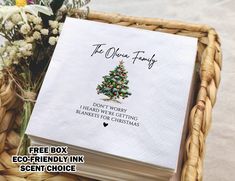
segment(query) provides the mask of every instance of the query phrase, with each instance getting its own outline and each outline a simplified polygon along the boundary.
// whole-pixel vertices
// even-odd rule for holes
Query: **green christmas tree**
[[[103,76],[103,81],[101,84],[97,86],[97,93],[106,95],[111,100],[116,100],[120,98],[124,99],[131,95],[130,91],[129,93],[128,91],[129,87],[128,86],[129,81],[127,79],[127,73],[129,73],[125,70],[124,63],[123,61],[120,61],[118,66],[113,70],[109,72],[109,75]]]

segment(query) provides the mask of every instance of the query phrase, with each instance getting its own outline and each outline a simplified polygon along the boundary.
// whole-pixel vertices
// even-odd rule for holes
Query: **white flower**
[[[53,15],[52,9],[51,8],[39,5],[35,5],[17,6],[4,6],[0,5],[0,17],[2,17],[3,18],[2,23],[6,23],[4,22],[14,14],[17,13],[19,13],[24,21],[27,22],[27,17],[26,13],[29,13],[35,15],[33,16],[38,16],[38,14],[39,12],[45,14],[49,16]]]
[[[22,21],[22,19],[19,13],[17,13],[13,15],[12,18],[12,22],[16,24],[17,24]]]
[[[31,37],[26,37],[26,39],[25,39],[27,43],[31,43],[35,40],[34,39],[31,35]]]
[[[32,44],[28,44],[30,43],[27,44],[19,49],[21,53],[23,56],[24,57],[26,57],[24,58],[28,57],[32,55]]]
[[[37,40],[40,40],[41,38],[41,34],[37,31],[36,30],[33,34],[33,38]]]
[[[31,43],[27,43],[25,46],[26,49],[28,50],[32,50],[33,47]]]
[[[6,30],[10,30],[15,26],[11,21],[7,21],[5,24],[5,28]]]
[[[42,35],[48,35],[49,34],[49,30],[47,29],[41,29],[41,31],[40,31]]]
[[[26,51],[22,54],[26,57],[30,57],[29,56],[33,55],[32,51]]]
[[[42,25],[36,25],[34,28],[37,30],[41,30],[42,29]]]
[[[33,22],[33,20],[35,16],[34,16],[30,14],[26,14],[26,15],[28,22]]]
[[[29,33],[31,29],[29,25],[27,24],[25,24],[21,26],[20,31],[22,34],[28,34]]]
[[[57,29],[53,29],[52,33],[55,35],[58,34],[58,30]]]
[[[22,58],[22,54],[20,53],[18,53],[16,54],[18,58]]]
[[[42,19],[39,17],[34,17],[33,19],[33,23],[36,25],[38,25],[42,23]]]
[[[57,40],[57,38],[52,36],[52,37],[49,38],[49,44],[52,45],[52,46],[56,44]]]
[[[59,28],[58,27],[59,25],[58,21],[54,21],[50,20],[49,23],[50,27],[53,29]]]

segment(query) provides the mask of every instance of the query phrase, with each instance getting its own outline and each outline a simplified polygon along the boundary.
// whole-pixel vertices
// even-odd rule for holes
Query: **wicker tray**
[[[198,77],[196,94],[195,103],[191,111],[189,118],[188,134],[186,142],[184,157],[184,162],[181,177],[181,181],[198,181],[202,180],[203,160],[204,156],[205,140],[210,126],[211,120],[212,108],[215,104],[217,91],[220,81],[220,73],[222,61],[222,57],[219,38],[214,29],[209,26],[205,25],[190,24],[176,21],[171,21],[160,19],[141,18],[96,12],[90,12],[88,16],[89,20],[115,24],[124,26],[128,26],[150,30],[194,37],[198,38],[197,64],[199,65]],[[90,179],[82,178],[67,174],[32,173],[19,173],[17,165],[11,162],[11,155],[16,153],[20,138],[15,128],[19,127],[21,120],[19,110],[22,109],[22,104],[19,104],[17,98],[13,82],[6,85],[4,80],[0,80],[0,181],[10,180],[11,181],[19,181],[34,180],[39,181],[43,180],[48,181],[56,180],[54,181],[92,180]]]

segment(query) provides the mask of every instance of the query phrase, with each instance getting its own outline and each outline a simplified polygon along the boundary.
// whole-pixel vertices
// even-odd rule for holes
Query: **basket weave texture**
[[[222,64],[222,56],[219,38],[216,32],[212,27],[205,25],[190,24],[182,22],[151,18],[141,18],[104,13],[96,12],[90,12],[87,19],[94,21],[99,21],[107,23],[130,27],[140,28],[150,30],[194,37],[198,38],[198,43],[197,58],[196,62],[200,65],[198,73],[200,79],[197,83],[198,85],[197,96],[194,101],[195,103],[190,113],[187,138],[184,150],[184,161],[181,176],[181,181],[201,181],[202,179],[203,164],[205,145],[205,141],[211,122],[212,109],[216,101],[217,90],[220,82],[220,72]],[[93,180],[66,174],[33,173],[20,173],[18,170],[18,165],[11,162],[11,155],[15,154],[20,141],[20,137],[17,131],[17,129],[21,123],[21,115],[22,105],[21,101],[17,96],[14,83],[8,80],[0,79],[0,181],[21,181],[32,180],[39,181],[43,180],[48,181],[70,181],[79,180],[83,181],[88,180]]]

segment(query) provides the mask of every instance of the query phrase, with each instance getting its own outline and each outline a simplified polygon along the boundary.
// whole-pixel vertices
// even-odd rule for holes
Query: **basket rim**
[[[153,25],[161,27],[162,26],[165,28],[173,29],[178,28],[178,29],[192,31],[203,32],[207,33],[208,31],[213,30],[215,31],[215,28],[206,24],[194,23],[189,22],[185,21],[181,21],[172,19],[158,18],[152,17],[148,17],[132,16],[118,13],[104,12],[92,10],[88,12],[87,18],[90,19],[97,19],[104,20],[110,23],[115,23],[123,21],[126,22],[142,24],[149,25]]]

